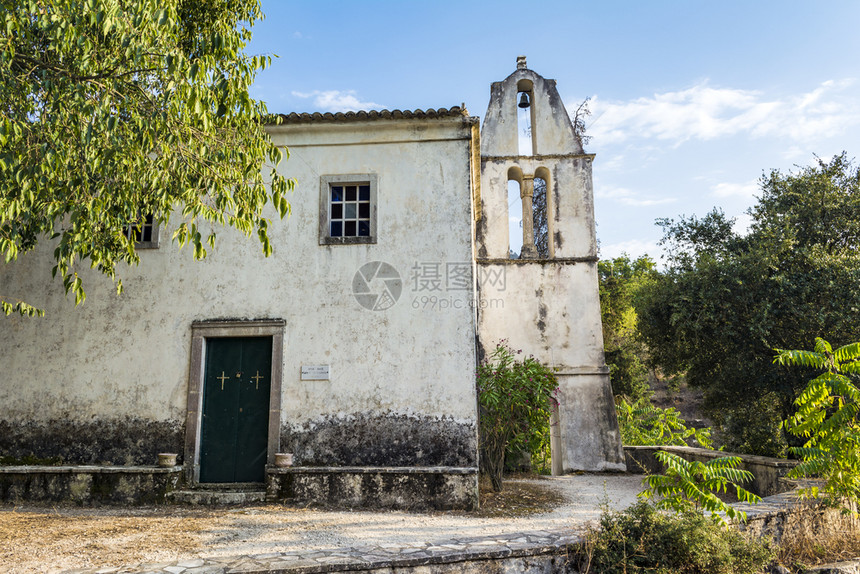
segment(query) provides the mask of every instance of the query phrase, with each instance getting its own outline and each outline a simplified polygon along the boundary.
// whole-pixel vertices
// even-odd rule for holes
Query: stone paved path
[[[300,551],[206,559],[202,558],[168,563],[146,564],[127,567],[78,570],[69,570],[67,574],[193,574],[272,573],[305,574],[410,567],[478,560],[535,556],[557,553],[569,544],[577,542],[581,539],[569,531],[539,531],[479,538],[453,539],[440,543],[427,543],[419,545],[385,545],[349,548],[326,551]]]

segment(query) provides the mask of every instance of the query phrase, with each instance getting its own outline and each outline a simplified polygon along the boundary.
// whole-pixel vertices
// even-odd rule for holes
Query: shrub
[[[584,543],[572,550],[571,559],[576,570],[583,574],[631,574],[641,572],[656,574],[697,574],[705,572],[709,574],[750,574],[760,572],[772,560],[773,552],[766,541],[749,541],[738,531],[721,527],[718,521],[698,513],[685,513],[678,515],[669,515],[658,512],[651,504],[641,502],[620,512],[603,512],[598,528],[590,528],[586,533]]]
[[[551,369],[532,357],[518,361],[515,356],[522,351],[513,351],[502,341],[477,370],[477,391],[480,409],[479,418],[479,434],[482,457],[482,468],[490,477],[493,491],[501,491],[506,450],[528,450],[541,444],[542,438],[549,430],[549,419],[558,389],[556,378]]]
[[[798,411],[783,424],[790,433],[808,439],[804,446],[790,448],[792,453],[802,458],[802,462],[788,473],[789,478],[818,477],[825,479],[824,501],[831,504],[842,504],[849,500],[848,510],[856,511],[856,506],[860,501],[860,408],[860,391],[851,379],[860,375],[860,342],[840,347],[834,351],[828,342],[816,337],[814,351],[792,350],[778,350],[774,362],[783,365],[801,366],[825,371],[810,382],[794,402]],[[801,493],[814,497],[818,495],[818,488],[802,489]]]
[[[711,513],[711,517],[718,522],[725,522],[720,512],[733,519],[746,520],[746,513],[727,504],[718,497],[718,492],[726,493],[730,486],[734,488],[738,500],[753,504],[760,502],[761,498],[743,489],[739,484],[751,481],[754,477],[750,472],[739,469],[740,457],[721,457],[704,463],[696,461],[688,461],[675,454],[659,451],[654,455],[665,467],[665,474],[652,474],[643,481],[648,488],[637,496],[644,498],[659,498],[655,506],[660,509],[669,509],[679,513],[704,511]]]
[[[711,448],[711,432],[709,428],[699,429],[687,427],[685,421],[677,410],[673,408],[662,409],[651,404],[647,397],[631,402],[622,396],[617,396],[616,401],[616,410],[623,445],[663,446],[667,445],[684,446],[693,443],[704,448]]]

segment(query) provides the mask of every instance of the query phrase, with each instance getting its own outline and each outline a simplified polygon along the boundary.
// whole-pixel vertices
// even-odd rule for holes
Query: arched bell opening
[[[531,156],[535,154],[534,113],[534,100],[533,81],[526,79],[521,79],[517,84],[517,96],[516,100],[517,110],[518,146],[518,155],[525,156]]]
[[[521,169],[517,165],[508,169],[507,193],[508,215],[508,234],[509,242],[508,257],[511,259],[518,259],[523,245],[523,233],[522,229],[523,217],[521,195],[523,176]]]
[[[550,204],[551,200],[550,185],[550,171],[544,167],[538,167],[535,172],[533,188],[532,211],[533,229],[535,250],[538,258],[551,258],[555,253],[552,245],[551,214]]]

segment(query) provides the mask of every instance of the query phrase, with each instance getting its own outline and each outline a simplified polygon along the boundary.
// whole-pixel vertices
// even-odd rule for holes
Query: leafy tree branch
[[[134,240],[125,230],[147,214],[163,225],[179,218],[173,238],[181,245],[192,244],[195,258],[203,258],[215,242],[215,232],[201,233],[200,224],[205,221],[229,225],[248,235],[256,234],[266,255],[271,254],[266,206],[282,218],[291,210],[286,196],[294,184],[275,170],[285,151],[272,144],[262,124],[271,119],[263,103],[251,99],[248,90],[257,71],[269,64],[270,57],[244,54],[253,22],[262,17],[258,0],[3,0],[0,22],[0,251],[7,265],[45,240],[54,245],[54,272],[79,304],[86,298],[78,267],[86,264],[115,280],[121,291],[116,265],[139,263]],[[3,294],[3,313],[26,312],[15,294]]]

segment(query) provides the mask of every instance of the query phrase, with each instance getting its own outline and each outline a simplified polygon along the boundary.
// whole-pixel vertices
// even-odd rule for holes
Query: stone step
[[[167,499],[171,502],[181,504],[213,506],[236,505],[264,502],[266,497],[266,490],[223,490],[201,489],[194,489],[192,490],[177,490],[167,494]]]

